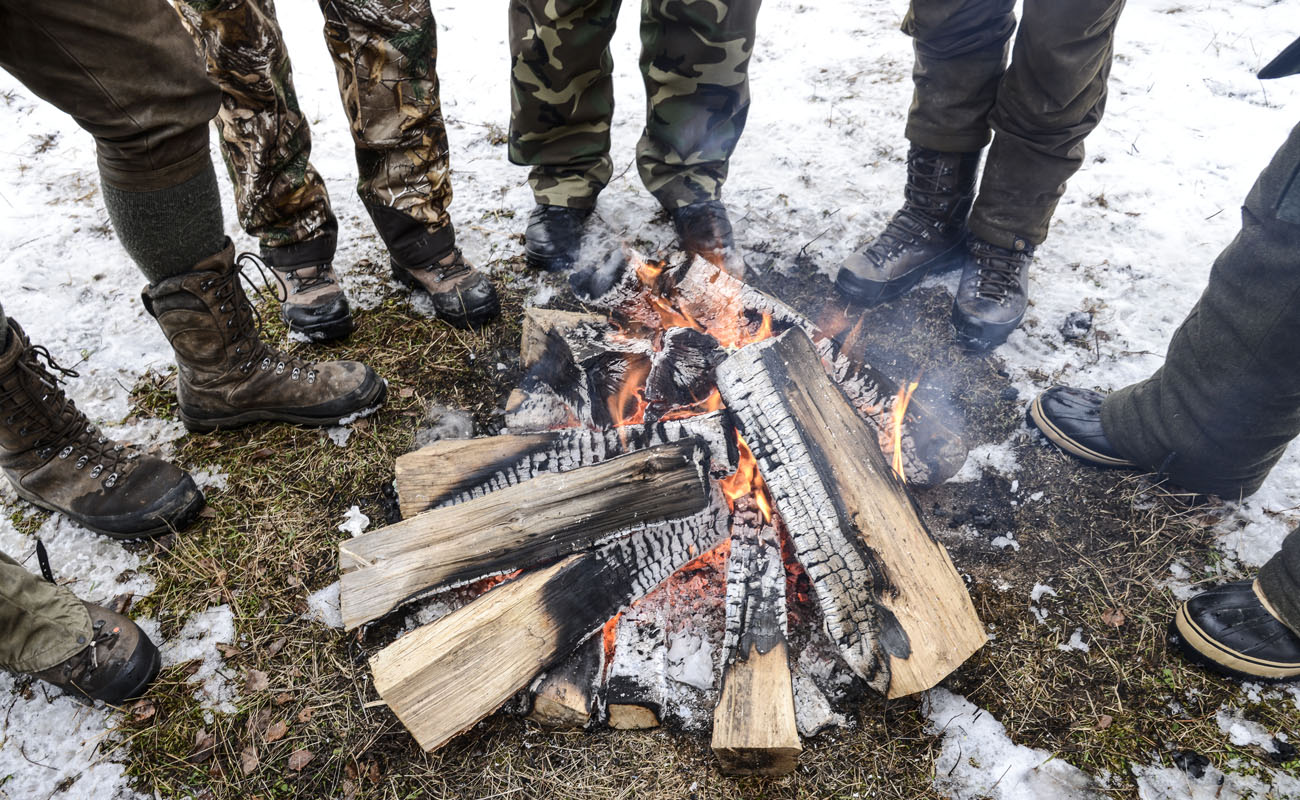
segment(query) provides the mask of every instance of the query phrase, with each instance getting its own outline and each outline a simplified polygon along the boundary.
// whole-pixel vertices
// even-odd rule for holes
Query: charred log
[[[532,700],[529,718],[543,727],[553,729],[574,729],[588,727],[597,716],[600,696],[599,690],[604,669],[604,644],[600,636],[591,636],[567,658],[538,678],[531,689]]]
[[[662,721],[667,691],[667,639],[663,620],[653,613],[646,613],[634,608],[619,619],[616,629],[613,656],[606,673],[605,706],[610,727],[623,730],[646,729],[659,726]]]

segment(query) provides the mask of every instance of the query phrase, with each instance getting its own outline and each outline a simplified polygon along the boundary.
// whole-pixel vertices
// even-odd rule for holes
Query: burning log
[[[340,604],[345,625],[349,630],[388,613],[401,604],[423,594],[542,563],[593,546],[614,535],[625,535],[629,530],[690,516],[709,506],[711,490],[701,465],[708,457],[696,440],[684,440],[561,473],[546,474],[466,503],[429,511],[340,544]]]
[[[399,457],[396,462],[396,485],[402,515],[408,518],[434,507],[468,501],[547,473],[562,472],[654,446],[694,438],[708,448],[711,468],[725,472],[730,470],[728,436],[722,415],[716,413],[667,422],[602,431],[571,429],[538,434],[494,436],[476,439],[441,441]]]
[[[529,718],[543,727],[553,729],[574,729],[587,727],[598,711],[599,696],[597,691],[604,668],[604,643],[598,635],[587,639],[572,655],[537,679],[532,688],[532,705]]]
[[[671,532],[659,529],[642,531],[589,552],[572,556],[499,585],[455,612],[413,631],[379,652],[371,661],[376,690],[425,750],[434,750],[487,715],[524,687],[540,672],[569,653],[629,603],[647,593],[695,555],[716,546],[726,534],[726,515],[712,507],[696,517],[697,523]]]
[[[734,514],[727,574],[726,626],[722,690],[713,718],[712,748],[727,774],[783,775],[793,771],[802,748],[797,728],[786,632],[785,570],[775,529],[763,523],[762,516],[752,502],[741,501]]]
[[[550,333],[575,328],[583,324],[604,324],[606,320],[604,316],[582,312],[571,312],[534,307],[524,309],[521,342],[521,361],[524,368],[531,368],[540,361],[547,347]]]
[[[610,727],[622,730],[653,729],[661,724],[667,691],[667,638],[663,620],[653,613],[641,613],[635,608],[619,617],[616,629],[613,654],[606,676],[605,705]]]
[[[653,355],[645,386],[646,420],[653,421],[659,420],[676,407],[690,407],[706,401],[715,392],[716,382],[714,370],[726,357],[717,340],[707,334],[691,328],[671,328],[663,335],[663,348]]]
[[[810,339],[793,328],[782,335],[742,349],[717,368],[720,391],[753,453],[793,542],[797,556],[813,584],[829,636],[837,644],[851,670],[891,699],[928,689],[951,672],[987,640],[964,585],[944,549],[930,534],[905,488],[886,462],[875,436],[824,371]]]

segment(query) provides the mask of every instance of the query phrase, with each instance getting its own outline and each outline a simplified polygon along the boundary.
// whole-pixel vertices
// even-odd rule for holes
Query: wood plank
[[[524,309],[522,328],[520,357],[524,368],[530,368],[540,360],[547,346],[547,335],[554,331],[577,327],[583,323],[602,323],[607,319],[603,316],[586,312],[573,312],[533,307]]]
[[[742,497],[735,506],[727,568],[726,620],[721,697],[714,713],[712,747],[727,775],[782,775],[793,771],[802,748],[797,727],[787,643],[786,574],[775,529],[765,522],[751,499]]]
[[[546,728],[556,730],[588,728],[596,714],[599,701],[599,688],[604,667],[604,643],[600,635],[593,635],[567,658],[538,678],[531,690],[531,709],[527,718]]]
[[[729,428],[720,412],[685,419],[603,431],[577,428],[537,434],[505,435],[467,440],[440,441],[397,458],[396,487],[404,519],[435,507],[465,502],[547,473],[562,472],[654,446],[696,437],[709,449],[711,469],[719,476],[734,471],[728,440]]]
[[[830,635],[853,671],[890,699],[928,689],[958,667],[987,640],[962,579],[943,548],[928,531],[911,498],[881,453],[876,437],[824,371],[812,343],[801,330],[792,329],[778,337],[742,349],[718,367],[719,389],[753,453],[793,542],[798,559],[810,577]]]
[[[694,524],[671,531],[644,531],[590,552],[572,556],[499,585],[467,605],[400,638],[373,657],[370,662],[377,692],[424,749],[433,751],[492,712],[531,681],[536,674],[564,657],[629,603],[644,595],[697,554],[717,545],[726,534],[726,514],[713,505],[693,518]]]
[[[711,491],[704,466],[708,454],[696,440],[690,439],[641,451],[563,473],[550,473],[461,504],[433,510],[340,543],[340,607],[347,630],[384,615],[416,596],[542,563],[595,545],[609,537],[693,514],[709,506]]]

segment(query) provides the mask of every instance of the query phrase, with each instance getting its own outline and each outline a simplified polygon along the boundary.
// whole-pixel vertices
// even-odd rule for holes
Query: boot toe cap
[[[1057,385],[1045,391],[1032,402],[1027,412],[1027,421],[1042,432],[1048,440],[1069,454],[1096,466],[1130,468],[1138,465],[1122,455],[1108,439],[1103,428],[1100,411],[1106,396],[1094,391]]]
[[[1239,581],[1214,588],[1183,603],[1170,627],[1171,642],[1192,660],[1220,673],[1252,680],[1272,681],[1291,680],[1300,677],[1300,637],[1269,613],[1256,596],[1251,581]]]

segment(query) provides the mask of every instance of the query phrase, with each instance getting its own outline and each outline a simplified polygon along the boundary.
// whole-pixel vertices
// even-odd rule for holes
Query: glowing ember
[[[612,660],[615,649],[616,637],[618,624],[624,612],[620,612],[605,623],[602,632],[602,637],[604,652],[604,663],[606,668]]]
[[[892,467],[900,480],[906,481],[903,465],[902,433],[906,411],[914,392],[919,384],[919,375],[917,380],[912,381],[900,390],[895,402],[892,414],[892,434],[893,438]]]
[[[634,363],[629,365],[626,378],[615,395],[607,400],[607,407],[614,427],[642,424],[644,420],[644,414],[648,404],[644,397],[644,384],[650,368],[648,363],[639,364]]]
[[[763,516],[765,522],[772,522],[772,506],[766,485],[758,469],[757,461],[741,435],[737,432],[737,446],[739,454],[737,472],[719,481],[719,486],[727,500],[729,507],[734,511],[737,500],[748,495],[752,495]]]

